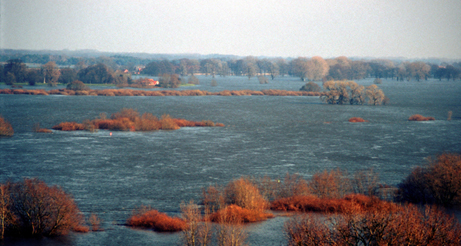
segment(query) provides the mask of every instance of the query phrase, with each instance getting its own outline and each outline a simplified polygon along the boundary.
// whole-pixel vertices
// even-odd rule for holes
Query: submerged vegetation
[[[14,131],[10,123],[4,119],[4,118],[0,116],[0,137],[3,136],[12,136],[14,135]]]
[[[436,119],[433,117],[425,117],[419,114],[415,114],[415,115],[410,116],[408,120],[411,121],[432,121]]]
[[[86,130],[93,131],[99,129],[125,131],[144,131],[167,130],[176,130],[182,127],[224,127],[222,123],[215,123],[209,120],[199,121],[190,121],[183,119],[172,118],[166,114],[159,119],[155,116],[149,113],[144,113],[141,117],[136,110],[130,109],[123,109],[119,112],[112,114],[110,119],[107,119],[105,114],[100,114],[100,118],[90,120],[86,120],[82,123],[70,122],[63,122],[51,128],[55,130],[67,131]]]
[[[314,174],[311,179],[305,179],[296,174],[287,174],[283,180],[266,177],[258,178],[243,177],[232,181],[224,186],[213,185],[203,189],[201,207],[192,201],[187,204],[181,203],[181,217],[173,217],[146,206],[135,209],[126,222],[128,226],[152,229],[159,232],[182,232],[182,245],[244,245],[247,235],[242,224],[266,220],[275,216],[267,210],[291,212],[296,212],[283,226],[289,245],[401,245],[411,242],[417,245],[459,245],[461,241],[461,226],[454,217],[444,212],[441,208],[433,207],[429,204],[451,207],[461,205],[461,154],[444,153],[429,162],[428,166],[415,169],[396,189],[379,183],[377,175],[371,170],[359,172],[352,175],[338,169]],[[56,186],[49,186],[37,179],[25,179],[21,182],[0,184],[0,218],[1,240],[5,237],[33,237],[65,235],[71,231],[80,232],[89,232],[90,228],[84,224],[84,219],[71,196]],[[89,221],[93,232],[101,231],[100,220],[95,214],[91,214]],[[137,118],[137,111],[126,110],[115,114],[114,118]],[[405,202],[430,205],[419,207]]]

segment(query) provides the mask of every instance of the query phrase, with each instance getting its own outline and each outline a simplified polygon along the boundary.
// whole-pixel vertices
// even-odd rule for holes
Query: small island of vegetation
[[[70,122],[63,122],[51,128],[55,130],[67,131],[86,130],[93,131],[99,129],[126,131],[145,131],[168,130],[176,130],[182,127],[222,127],[225,125],[221,123],[215,123],[209,120],[197,121],[191,121],[183,119],[173,118],[166,114],[165,114],[159,119],[155,116],[149,113],[144,113],[141,117],[136,110],[130,109],[123,109],[119,112],[112,114],[109,120],[103,112],[98,119],[86,120],[82,123]]]

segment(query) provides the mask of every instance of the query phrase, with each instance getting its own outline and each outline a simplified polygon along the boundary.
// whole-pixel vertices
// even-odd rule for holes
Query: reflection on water
[[[262,96],[222,97],[218,96],[198,97],[99,97],[0,95],[0,112],[15,128],[15,137],[0,139],[0,181],[17,180],[23,177],[37,177],[50,184],[57,184],[73,195],[84,214],[97,213],[104,221],[105,232],[72,235],[63,239],[25,240],[15,241],[14,244],[59,245],[173,245],[179,240],[179,233],[158,233],[128,228],[123,225],[133,209],[141,204],[148,205],[171,215],[178,215],[180,201],[199,200],[201,188],[213,184],[224,184],[243,175],[281,177],[288,173],[298,173],[307,178],[323,169],[341,168],[351,172],[372,167],[379,174],[382,182],[394,185],[404,178],[414,166],[423,164],[425,157],[445,151],[458,152],[461,147],[461,116],[460,83],[443,81],[403,82],[385,81],[380,86],[391,101],[390,105],[382,107],[367,106],[331,105],[322,104],[316,97],[276,97]],[[109,115],[123,108],[135,108],[141,113],[148,112],[158,116],[167,113],[174,117],[192,120],[208,120],[225,123],[225,128],[184,128],[174,131],[140,132],[114,132],[111,137],[108,131],[88,132],[55,132],[51,134],[39,134],[32,132],[33,124],[39,122],[42,127],[49,128],[63,121],[81,121],[98,117],[103,111]],[[275,89],[298,90],[304,83],[293,78],[282,78],[262,86],[255,78],[217,78],[218,87],[210,87],[211,77],[199,77],[202,85],[192,88],[211,91],[247,89]],[[268,221],[248,226],[250,245],[283,245],[283,216]],[[414,114],[436,117],[434,122],[407,122],[408,117]],[[367,119],[369,123],[348,123],[348,119],[355,116]],[[453,111],[453,121],[446,121],[449,110]],[[371,79],[358,82],[364,85],[372,84]]]

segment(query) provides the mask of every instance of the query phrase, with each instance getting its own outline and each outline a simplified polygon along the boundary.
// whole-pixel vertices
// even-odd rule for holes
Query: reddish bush
[[[49,129],[41,128],[36,131],[38,133],[51,133],[53,132]]]
[[[169,115],[165,114],[164,116],[163,114],[160,120],[161,126],[162,131],[163,130],[176,130],[180,128],[176,123]]]
[[[6,226],[7,235],[24,237],[35,236],[48,236],[65,235],[71,230],[84,230],[81,225],[82,217],[74,201],[69,194],[65,193],[60,187],[47,185],[42,181],[35,179],[25,179],[21,182],[13,183],[9,184],[9,191],[11,204],[10,208],[16,219],[15,221]]]
[[[82,124],[74,122],[63,122],[59,124],[52,127],[52,129],[56,130],[67,131],[85,130],[85,126]]]
[[[74,233],[75,232],[80,233],[86,233],[90,231],[90,228],[87,226],[80,225],[73,228]]]
[[[368,122],[368,121],[363,119],[359,117],[353,117],[351,118],[347,121],[355,123],[360,122],[358,123],[363,122]]]
[[[10,123],[4,119],[4,118],[0,116],[0,136],[12,136],[14,135],[14,131]]]
[[[179,218],[170,217],[164,213],[159,212],[156,210],[146,208],[142,208],[136,211],[133,211],[133,215],[127,220],[127,224],[134,227],[140,227],[154,229],[152,230],[163,232],[172,232],[184,230],[187,226],[186,222]]]
[[[239,206],[243,208],[258,211],[262,211],[269,207],[269,203],[264,199],[260,193],[259,189],[254,185],[248,179],[244,178],[240,178],[229,183],[225,188],[224,192],[225,196],[225,200],[227,204],[234,204]]]
[[[445,154],[438,155],[436,159],[429,158],[429,165],[422,167],[416,167],[408,177],[399,185],[398,198],[404,202],[436,204],[448,207],[457,206],[461,205],[461,155],[454,153],[443,153]]]
[[[419,114],[415,114],[415,115],[410,116],[408,120],[411,121],[432,121],[436,119],[433,117],[425,117]]]
[[[267,218],[273,218],[274,216],[273,214],[262,211],[254,210],[243,208],[237,205],[227,205],[224,209],[219,210],[216,212],[211,214],[209,218],[210,221],[220,223],[244,223],[262,221],[267,220]]]
[[[355,195],[349,195],[341,199],[329,198],[324,198],[322,199],[315,196],[295,196],[276,200],[271,203],[271,210],[286,211],[312,212],[331,213],[343,213],[353,211],[356,213],[361,213],[377,209],[384,211],[392,211],[397,209],[397,205],[389,202],[383,201],[375,197],[370,197],[363,195],[353,194]]]
[[[325,219],[321,219],[308,215],[291,219],[285,224],[285,231],[288,237],[288,245],[460,245],[461,241],[461,227],[452,216],[445,214],[439,210],[427,206],[423,212],[417,206],[407,205],[397,210],[391,211],[383,211],[376,209],[367,213],[359,214],[351,213],[341,216],[332,217]]]

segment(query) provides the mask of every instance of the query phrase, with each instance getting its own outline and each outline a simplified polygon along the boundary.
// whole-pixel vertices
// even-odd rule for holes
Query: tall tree
[[[4,67],[3,71],[5,76],[9,73],[12,73],[14,76],[16,82],[24,82],[27,71],[26,65],[19,59],[10,59],[12,60],[8,60]]]
[[[93,65],[81,70],[77,73],[78,79],[86,84],[105,84],[114,83],[115,79],[113,76],[113,72],[105,65],[100,63],[99,64]]]
[[[56,64],[54,61],[50,61],[42,66],[42,71],[44,78],[44,83],[48,83],[48,85],[53,86],[55,86],[57,83],[61,73]]]

